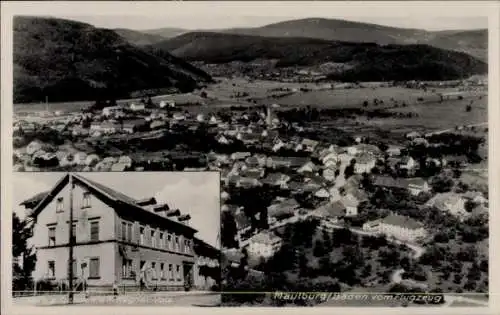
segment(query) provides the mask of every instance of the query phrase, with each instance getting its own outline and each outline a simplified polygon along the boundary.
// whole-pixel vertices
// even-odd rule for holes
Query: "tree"
[[[36,261],[36,255],[33,247],[28,245],[28,239],[32,237],[33,233],[32,227],[30,225],[26,220],[21,220],[13,211],[12,224],[12,255],[15,262],[13,265],[13,290],[22,290],[29,289],[32,282],[32,273],[35,267]],[[22,259],[22,265],[18,262]]]
[[[454,184],[453,180],[447,176],[443,174],[439,175],[432,178],[430,183],[434,192],[441,193],[450,191]]]
[[[472,110],[472,106],[471,105],[467,105],[466,108],[466,112],[470,112]]]
[[[315,243],[313,251],[313,255],[316,257],[322,257],[325,253],[325,249],[322,242],[319,240],[318,239]]]
[[[473,210],[476,206],[475,202],[471,200],[467,200],[464,205],[464,209],[468,212],[469,212],[469,213],[473,211]]]
[[[327,231],[323,231],[322,235],[323,243],[322,243],[324,250],[328,252],[329,251],[332,249],[332,244],[333,246],[330,235]]]
[[[344,171],[344,176],[346,180],[354,174],[354,166],[355,165],[351,164],[347,166]]]
[[[462,275],[459,273],[455,274],[455,275],[453,279],[453,282],[456,284],[461,284],[462,280]]]
[[[229,248],[238,248],[238,243],[236,237],[238,231],[236,222],[234,216],[230,212],[224,211],[222,214],[221,235],[221,239],[222,247]]]

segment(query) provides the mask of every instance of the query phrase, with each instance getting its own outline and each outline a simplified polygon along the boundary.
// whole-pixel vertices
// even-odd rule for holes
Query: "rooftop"
[[[404,227],[410,229],[416,229],[423,228],[424,225],[420,222],[408,217],[399,215],[390,215],[382,219],[382,222],[389,225],[392,225]]]
[[[262,244],[271,245],[281,242],[281,238],[275,235],[274,233],[270,232],[260,232],[252,237],[251,240],[253,242]]]

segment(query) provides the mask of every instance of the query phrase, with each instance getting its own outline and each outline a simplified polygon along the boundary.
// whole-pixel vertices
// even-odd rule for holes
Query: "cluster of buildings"
[[[241,150],[225,153],[214,150],[206,154],[206,170],[219,171],[221,175],[223,210],[231,213],[235,219],[238,231],[237,239],[241,248],[246,247],[250,254],[259,257],[271,257],[280,247],[283,241],[272,231],[278,227],[311,217],[320,218],[320,228],[329,231],[337,228],[344,218],[359,216],[359,206],[369,201],[369,194],[363,187],[362,181],[365,173],[370,174],[374,168],[389,168],[395,174],[405,174],[397,176],[377,172],[374,176],[373,186],[388,191],[406,191],[412,196],[418,196],[422,193],[433,194],[430,185],[426,178],[414,177],[422,161],[417,161],[407,154],[404,146],[388,145],[383,151],[380,146],[367,143],[363,137],[356,137],[353,143],[342,147],[297,135],[305,129],[298,124],[282,120],[273,112],[280,106],[271,104],[265,111],[243,112],[223,118],[215,114],[193,114],[183,111],[164,111],[160,108],[173,108],[174,104],[163,103],[156,110],[132,107],[124,111],[122,107],[107,107],[99,114],[79,118],[81,122],[92,119],[85,129],[82,124],[71,127],[72,132],[99,139],[114,134],[149,136],[158,130],[169,130],[180,124],[190,129],[203,124],[216,131],[213,139],[222,147],[237,144]],[[115,157],[102,157],[82,152],[66,152],[47,153],[44,149],[44,144],[35,142],[15,152],[19,160],[31,160],[35,157],[49,159],[57,158],[59,165],[81,165],[83,170],[98,171],[135,169],[133,159],[127,156]],[[261,187],[270,187],[290,192],[289,197],[275,197],[268,209],[269,231],[252,231],[249,219],[241,207],[230,203],[230,187],[246,188]],[[372,222],[367,222],[363,227],[367,231],[389,235],[402,241],[413,242],[425,237],[428,233],[420,223],[408,218],[391,215]],[[464,217],[470,214],[468,200],[472,199],[464,194],[435,194],[426,205]],[[408,145],[433,146],[426,138],[431,134],[411,132],[406,135]],[[425,162],[441,168],[447,166],[448,161],[444,159],[427,158]],[[487,208],[487,202],[477,197],[472,198],[475,208]],[[313,207],[306,208],[298,202],[299,198],[309,200]],[[293,130],[291,137],[277,130]],[[347,167],[352,169],[352,174],[345,176]],[[134,119],[128,119],[130,111],[134,112]]]
[[[374,168],[390,167],[391,175],[381,172],[372,175],[374,188],[386,191],[403,191],[413,198],[424,193],[432,198],[422,207],[434,207],[444,212],[448,212],[461,218],[465,218],[473,214],[487,211],[487,199],[479,192],[434,194],[428,179],[414,176],[420,167],[421,161],[417,161],[407,154],[404,146],[389,145],[383,152],[378,146],[366,143],[360,136],[351,146],[341,147],[306,138],[292,137],[288,138],[275,134],[272,128],[256,131],[249,127],[231,132],[223,131],[217,136],[225,143],[230,143],[235,138],[251,146],[257,142],[262,146],[267,146],[269,154],[246,152],[236,152],[232,154],[210,153],[209,158],[209,169],[221,171],[221,184],[225,187],[221,197],[224,202],[230,202],[230,187],[250,188],[255,187],[272,187],[291,192],[289,197],[276,196],[267,210],[269,229],[252,231],[250,219],[245,214],[241,206],[226,203],[221,210],[232,213],[236,222],[238,232],[236,238],[241,248],[245,248],[250,255],[267,259],[279,250],[284,241],[273,232],[276,228],[312,217],[320,219],[320,229],[328,231],[341,227],[344,219],[359,216],[360,205],[369,201],[370,193],[364,189],[362,184],[364,173],[370,174]],[[362,228],[367,233],[384,235],[404,242],[415,243],[427,238],[432,234],[421,222],[391,212],[388,216],[364,224]],[[409,145],[417,144],[430,145],[423,134],[413,132],[406,135]],[[426,166],[431,163],[440,168],[444,167],[455,158],[450,157],[448,162],[445,158],[429,158],[425,160]],[[296,197],[305,195],[314,203],[314,208],[301,206]],[[283,156],[279,154],[283,148],[289,151],[301,152],[296,156]],[[475,209],[472,213],[466,209],[466,200],[473,200]],[[345,169],[351,165],[354,174],[345,179]],[[402,170],[404,175],[396,176]],[[467,165],[464,160],[462,166]]]

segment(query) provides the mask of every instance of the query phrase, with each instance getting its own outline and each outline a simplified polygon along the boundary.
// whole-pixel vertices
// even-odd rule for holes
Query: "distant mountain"
[[[189,32],[189,30],[187,30],[179,28],[160,28],[158,29],[142,30],[139,32],[146,34],[155,35],[160,36],[164,38],[170,38],[178,36],[185,33]]]
[[[252,28],[239,28],[224,30],[223,33],[264,36],[269,37],[303,37],[337,41],[360,42],[369,42],[383,45],[390,44],[428,44],[432,46],[445,49],[465,52],[482,59],[483,61],[487,61],[487,29],[458,31],[440,31],[434,32],[416,29],[409,29],[392,27],[373,24],[334,19],[314,18],[306,18],[308,19],[291,20],[267,25],[262,27]]]
[[[439,48],[464,52],[487,62],[487,52],[488,34],[487,29],[474,30],[440,31],[435,32],[416,29],[409,29],[392,27],[373,24],[335,19],[315,18],[306,18],[308,19],[291,20],[253,28],[238,28],[202,31],[206,32],[269,37],[296,37],[321,39],[331,41],[339,41],[369,43],[376,43],[381,45],[394,44],[427,44]],[[149,34],[159,34],[168,38],[188,33],[186,30],[172,29],[167,28],[155,30],[143,31]]]
[[[342,70],[329,74],[338,79],[352,81],[391,80],[410,80],[414,79],[431,80],[454,79],[488,71],[487,65],[483,62],[464,53],[444,50],[426,45],[415,44],[403,45],[392,44],[382,45],[371,43],[332,41],[310,38],[280,37],[269,37],[203,32],[192,32],[152,45],[146,49],[156,51],[167,51],[178,57],[193,61],[202,61],[206,63],[217,63],[221,64],[235,61],[248,62],[258,60],[275,60],[277,68],[284,67],[315,66],[327,63],[341,65]]]
[[[150,34],[128,29],[114,29],[115,32],[126,40],[131,44],[138,46],[142,46],[154,44],[162,41],[167,38],[159,35]]]
[[[427,44],[439,48],[464,52],[487,62],[487,52],[488,34],[487,29],[447,31],[428,31],[417,29],[398,28],[374,24],[335,19],[315,18],[302,19],[285,21],[254,28],[240,28],[205,30],[203,31],[174,28],[166,28],[141,31],[141,33],[148,35],[159,35],[165,38],[171,38],[191,32],[206,32],[271,37],[297,37],[323,39],[324,40],[369,43],[375,43],[383,45],[390,44]],[[136,39],[131,38],[131,43]]]
[[[39,17],[23,17],[19,16],[14,18],[14,47],[13,51],[14,71],[14,102],[35,102],[44,100],[47,95],[51,101],[84,100],[113,97],[128,97],[134,92],[147,90],[164,89],[187,91],[192,90],[202,83],[211,81],[211,77],[203,71],[178,58],[164,52],[160,56],[151,54],[143,49],[132,45],[112,30],[99,29],[87,24],[68,20]]]
[[[428,44],[436,47],[450,50],[461,51],[469,54],[486,62],[488,61],[488,29],[480,29],[478,30],[448,31],[432,32],[427,37],[419,39],[419,42]]]
[[[362,42],[382,44],[415,43],[408,39],[420,36],[426,31],[415,29],[404,29],[373,24],[334,19],[316,18],[306,18],[308,19],[291,20],[267,25],[262,27],[252,28],[241,28],[229,29],[224,32],[229,33],[273,37],[301,37],[350,42]]]

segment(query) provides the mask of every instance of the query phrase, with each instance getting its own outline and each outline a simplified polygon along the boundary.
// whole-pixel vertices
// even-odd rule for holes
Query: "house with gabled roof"
[[[262,183],[266,185],[278,187],[282,188],[286,188],[287,187],[287,183],[289,182],[291,178],[287,175],[282,173],[269,173],[262,181]]]
[[[194,286],[196,255],[193,246],[194,236],[197,230],[189,226],[189,215],[182,215],[178,209],[170,209],[166,204],[158,204],[154,198],[138,200],[81,175],[72,173],[63,175],[50,191],[42,193],[23,202],[33,221],[33,244],[36,250],[37,258],[33,278],[38,281],[42,280],[61,282],[67,281],[68,273],[68,246],[73,245],[73,268],[76,281],[85,281],[89,288],[110,288],[116,282],[121,287],[136,291],[141,285],[140,280],[148,274],[153,276],[158,289],[182,289],[186,286]],[[69,240],[69,228],[73,229],[73,239]],[[73,222],[69,221],[71,208],[73,213]]]
[[[324,231],[331,232],[336,228],[338,228],[338,225],[343,218],[344,218],[346,214],[346,210],[344,205],[340,201],[336,201],[332,202],[329,201],[322,204],[319,207],[312,211],[312,215],[317,218],[320,219],[320,223],[319,228]]]
[[[355,166],[354,167],[355,173],[359,174],[366,173],[370,173],[373,168],[375,167],[376,163],[376,158],[372,155],[367,153],[363,153],[355,158],[356,162]]]
[[[248,251],[251,256],[256,257],[261,257],[265,259],[271,257],[280,249],[283,244],[283,240],[272,232],[265,231],[257,234],[253,236],[250,240],[248,247]]]

